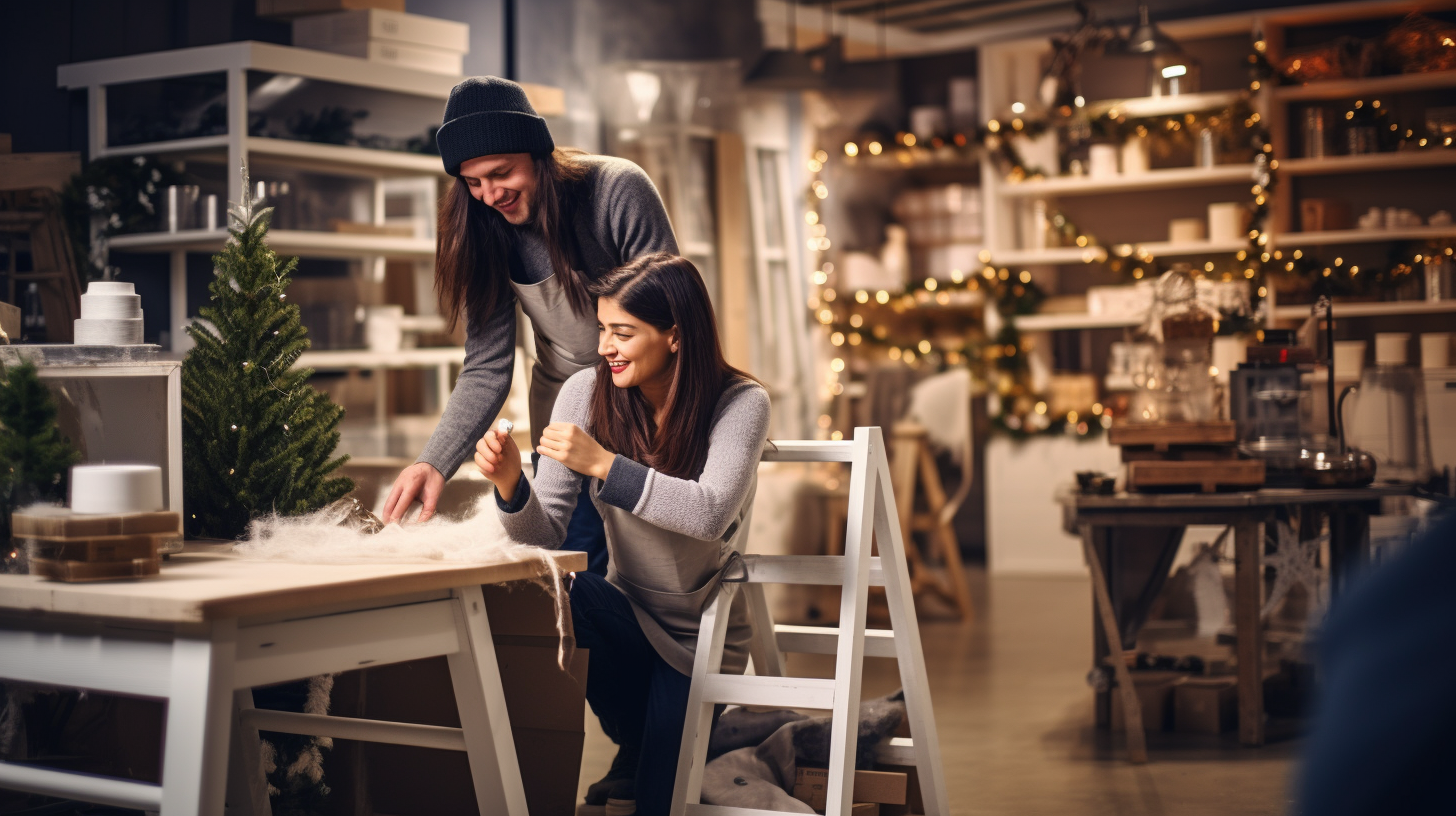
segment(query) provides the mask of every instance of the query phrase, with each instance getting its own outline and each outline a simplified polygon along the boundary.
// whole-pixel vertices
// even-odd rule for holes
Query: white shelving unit
[[[1403,316],[1456,313],[1456,299],[1436,301],[1341,302],[1336,304],[1334,310],[1337,318],[1348,317],[1370,317]],[[1308,305],[1276,306],[1274,316],[1278,319],[1298,319],[1310,316],[1312,307]]]
[[[1432,72],[1354,79],[1329,80],[1294,86],[1273,87],[1269,90],[1275,102],[1315,101],[1368,97],[1375,98],[1381,95],[1437,90],[1456,87],[1456,71],[1438,71]],[[1414,8],[1414,3],[1399,4],[1383,4],[1387,6],[1403,5]]]
[[[241,198],[241,180],[236,170],[246,160],[251,166],[256,158],[271,164],[375,181],[373,224],[384,226],[383,193],[386,180],[412,176],[435,180],[445,177],[438,156],[248,135],[248,72],[253,71],[404,95],[442,106],[459,77],[397,67],[330,53],[257,42],[238,42],[62,65],[58,70],[58,86],[88,92],[88,155],[93,158],[147,154],[225,164],[228,202]],[[212,74],[226,76],[226,130],[224,134],[127,145],[111,145],[108,132],[108,89],[118,85]],[[430,233],[411,237],[313,231],[275,230],[270,233],[270,244],[280,253],[322,258],[362,259],[375,265],[375,279],[382,277],[384,259],[428,260],[434,257],[433,216],[426,218]],[[225,229],[131,234],[112,238],[108,247],[119,252],[163,252],[171,254],[171,309],[167,323],[175,344],[190,317],[187,312],[186,252],[216,252],[228,238]],[[564,98],[560,89],[526,84],[527,95],[542,116],[564,114]],[[421,121],[421,133],[431,123]]]

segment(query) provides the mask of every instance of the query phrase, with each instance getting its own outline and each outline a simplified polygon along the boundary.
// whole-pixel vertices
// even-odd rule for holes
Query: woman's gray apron
[[[532,370],[528,395],[529,417],[533,450],[538,444],[543,430],[549,422],[556,399],[565,380],[577,372],[595,365],[599,359],[595,316],[578,317],[571,310],[564,287],[559,277],[554,274],[541,282],[526,285],[512,280],[511,285],[523,311],[531,320],[535,335],[536,360]]]
[[[607,580],[627,596],[646,637],[663,659],[676,670],[690,677],[702,614],[723,581],[742,580],[743,565],[739,556],[746,542],[748,509],[752,507],[757,480],[746,495],[736,518],[720,540],[705,541],[663,529],[623,509],[596,500],[605,525],[609,555]],[[744,593],[737,593],[731,606],[721,672],[740,674],[747,664],[750,630]],[[600,481],[593,485],[593,498],[600,490]]]

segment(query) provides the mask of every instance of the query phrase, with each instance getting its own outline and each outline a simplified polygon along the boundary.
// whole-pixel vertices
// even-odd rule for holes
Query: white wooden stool
[[[949,816],[946,788],[907,563],[881,429],[857,427],[852,442],[777,441],[764,452],[764,461],[848,463],[851,473],[844,556],[744,556],[747,576],[744,583],[754,634],[751,650],[755,676],[720,674],[729,608],[740,584],[725,583],[705,611],[698,639],[671,816],[742,816],[753,811],[700,804],[713,707],[719,703],[827,710],[833,712],[826,815],[848,816],[851,808],[864,656],[897,657],[912,737],[893,739],[880,753],[882,762],[917,766],[926,816]],[[766,583],[842,586],[838,627],[774,626],[761,585]],[[782,656],[785,651],[836,655],[836,674],[832,679],[784,677]],[[885,587],[893,630],[865,630],[869,586]],[[877,540],[881,556],[872,557],[871,544]]]

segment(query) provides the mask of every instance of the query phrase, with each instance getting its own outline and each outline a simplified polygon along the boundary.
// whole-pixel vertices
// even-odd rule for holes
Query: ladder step
[[[774,627],[779,651],[795,653],[833,655],[838,653],[839,629],[835,627],[802,626],[781,624]],[[894,631],[883,629],[865,629],[864,655],[871,657],[896,658]]]
[[[707,704],[728,704],[770,706],[780,708],[801,708],[829,710],[833,708],[835,681],[831,679],[740,675],[723,675],[713,674],[703,678],[703,702]]]
[[[894,737],[889,740],[881,743],[876,750],[876,763],[906,766],[917,766],[913,738],[899,737]]]
[[[743,557],[747,568],[748,582],[805,585],[843,585],[844,556],[783,556],[747,555]],[[879,556],[870,558],[869,585],[882,587],[886,583]]]
[[[848,441],[784,440],[786,441],[773,441],[765,447],[762,457],[762,461],[793,462],[852,462],[854,454],[854,442]]]
[[[704,804],[686,804],[686,816],[782,816],[786,811],[777,811]]]

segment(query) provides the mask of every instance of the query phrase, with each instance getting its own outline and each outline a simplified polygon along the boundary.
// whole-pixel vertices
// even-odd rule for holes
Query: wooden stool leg
[[[947,499],[934,459],[927,446],[921,445],[920,464],[921,480],[926,491],[931,520],[934,525],[934,534],[946,573],[946,579],[949,586],[948,597],[953,602],[963,621],[970,621],[974,615],[969,587],[959,549],[959,544],[948,520],[942,518]]]
[[[171,691],[167,701],[162,778],[161,816],[220,816],[224,811],[231,726],[233,711],[233,672],[236,650],[236,622],[229,620],[214,623],[210,633],[196,637],[177,637],[172,644]]]
[[[907,560],[910,566],[910,575],[913,593],[919,595],[926,583],[925,566],[919,550],[914,544],[912,528],[914,501],[917,488],[917,475],[919,468],[919,452],[922,446],[921,436],[897,433],[893,438],[892,446],[893,452],[891,470],[892,489],[896,497],[897,515]]]
[[[1114,671],[1122,700],[1123,716],[1129,759],[1134,764],[1145,764],[1148,760],[1142,714],[1135,686],[1122,656],[1122,639],[1117,623],[1106,575],[1093,543],[1093,533],[1090,525],[1082,525],[1081,531],[1084,553],[1091,571],[1095,603],[1100,623],[1110,646]]]
[[[1247,745],[1261,745],[1264,741],[1263,678],[1263,630],[1261,618],[1263,578],[1262,572],[1263,526],[1255,522],[1241,520],[1234,525],[1236,564],[1235,589],[1235,625],[1237,642],[1239,719],[1240,742]]]

